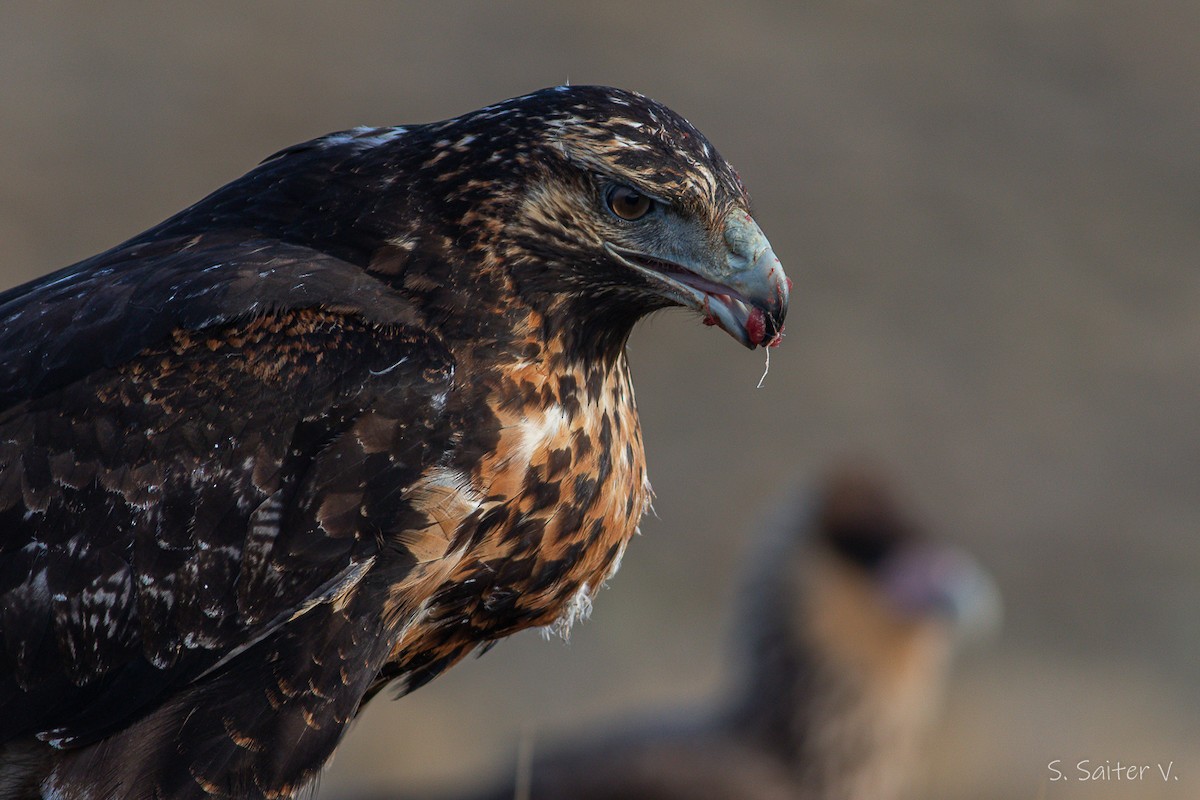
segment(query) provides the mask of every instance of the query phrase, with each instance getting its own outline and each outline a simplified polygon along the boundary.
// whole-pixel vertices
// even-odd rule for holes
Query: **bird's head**
[[[883,616],[908,623],[927,621],[951,624],[968,637],[987,636],[999,623],[1000,599],[990,576],[976,561],[958,547],[932,540],[914,518],[880,473],[860,466],[843,468],[830,476],[820,505],[817,522],[818,549],[828,552],[845,568],[847,577],[873,588],[873,607]]]
[[[443,196],[474,219],[474,236],[507,269],[522,295],[539,297],[547,308],[560,310],[579,327],[618,331],[621,342],[636,320],[660,307],[683,306],[702,313],[705,323],[719,326],[748,348],[777,345],[781,340],[790,284],[767,239],[749,212],[749,199],[736,173],[698,130],[673,111],[636,93],[609,88],[581,86],[546,89],[433,126],[430,136],[455,158],[472,162],[442,182]]]

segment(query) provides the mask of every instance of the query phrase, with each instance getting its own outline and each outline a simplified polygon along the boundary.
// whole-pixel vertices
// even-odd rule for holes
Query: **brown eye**
[[[627,186],[616,186],[609,191],[607,197],[607,203],[611,211],[620,218],[629,221],[635,221],[645,216],[653,206],[654,201],[642,194]]]

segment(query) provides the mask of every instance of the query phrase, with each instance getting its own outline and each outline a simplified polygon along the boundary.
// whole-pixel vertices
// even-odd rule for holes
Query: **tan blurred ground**
[[[608,3],[40,3],[21,0],[0,7],[0,286],[10,285],[103,249],[163,218],[285,145],[334,129],[441,119],[531,89],[563,82],[616,84],[644,91],[690,117],[740,170],[756,200],[758,218],[797,284],[785,347],[775,351],[765,389],[755,390],[763,360],[680,313],[644,324],[630,345],[658,510],[569,646],[521,635],[399,703],[376,702],[353,731],[322,786],[323,799],[390,784],[418,794],[481,780],[510,762],[523,729],[542,743],[632,714],[650,713],[718,689],[732,586],[764,502],[843,453],[871,453],[894,467],[936,528],[961,540],[996,572],[1007,601],[1007,629],[998,646],[967,660],[956,684],[925,796],[971,798],[1200,798],[1200,5],[1191,0],[894,4],[866,2]],[[1051,759],[1173,764],[1180,781],[1111,784],[1047,782]]]

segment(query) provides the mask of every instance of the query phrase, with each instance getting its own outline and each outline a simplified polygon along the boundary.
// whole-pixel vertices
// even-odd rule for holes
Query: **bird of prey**
[[[700,709],[537,757],[521,783],[529,800],[895,800],[909,796],[921,740],[935,716],[952,650],[968,635],[986,632],[994,625],[999,606],[993,582],[972,559],[953,546],[931,542],[880,475],[857,466],[832,473],[816,502],[785,502],[750,578],[737,624],[738,643],[747,667],[729,701],[714,709]],[[513,796],[511,780],[485,800],[506,800]]]
[[[543,90],[435,124],[348,130],[287,148],[182,212],[108,251],[0,295],[0,798],[284,798],[309,786],[362,704],[390,682],[401,694],[424,684],[470,652],[523,628],[569,623],[616,567],[649,499],[643,451],[624,346],[638,319],[668,305],[689,307],[751,349],[780,342],[789,282],[754,218],[740,178],[700,132],[669,109],[632,91],[574,85]]]

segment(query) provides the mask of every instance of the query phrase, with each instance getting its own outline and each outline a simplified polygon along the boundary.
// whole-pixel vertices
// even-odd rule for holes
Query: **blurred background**
[[[967,655],[957,671],[924,779],[924,798],[1195,798],[1200,793],[1200,11],[1194,0],[930,2],[557,3],[74,3],[13,0],[0,7],[0,289],[105,249],[166,217],[285,146],[335,129],[436,120],[562,81],[623,85],[659,99],[692,120],[740,171],[756,202],[756,215],[796,284],[786,337],[760,390],[763,359],[685,313],[665,313],[642,325],[629,345],[656,501],[620,571],[568,644],[530,633],[510,639],[400,702],[375,701],[348,737],[318,794],[328,800],[395,786],[419,794],[480,784],[511,769],[522,736],[538,746],[715,696],[727,685],[731,603],[759,521],[787,488],[812,482],[836,459],[865,455],[889,467],[932,529],[971,550],[995,575],[1006,601],[1005,632],[992,648]],[[1049,782],[1052,760],[1174,765],[1175,782]]]

